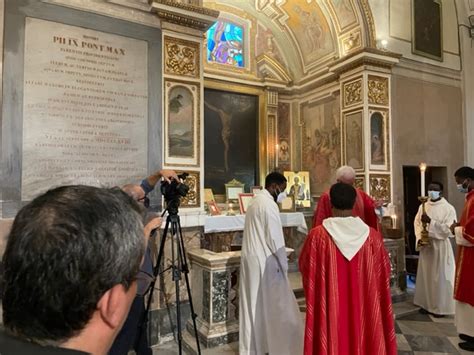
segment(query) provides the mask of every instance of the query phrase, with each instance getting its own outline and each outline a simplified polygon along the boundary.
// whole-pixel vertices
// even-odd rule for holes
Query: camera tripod
[[[158,255],[153,271],[154,278],[150,286],[150,292],[145,313],[145,325],[148,316],[152,301],[153,292],[155,287],[156,280],[160,274],[159,272],[163,259],[165,243],[167,238],[170,225],[171,225],[171,264],[169,268],[164,270],[172,269],[172,279],[175,283],[175,291],[177,322],[177,335],[179,351],[180,355],[182,354],[182,338],[181,315],[180,292],[180,281],[182,278],[182,274],[184,274],[185,281],[190,307],[198,354],[201,354],[200,346],[196,323],[196,316],[194,309],[189,280],[189,270],[179,216],[176,208],[168,208],[163,212],[162,217],[168,211],[169,213],[167,217],[163,235],[161,239]]]

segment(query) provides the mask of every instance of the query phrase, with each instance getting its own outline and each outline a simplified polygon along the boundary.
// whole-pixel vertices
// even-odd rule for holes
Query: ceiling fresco
[[[352,0],[207,0],[203,0],[203,6],[218,10],[221,12],[219,19],[233,19],[241,17],[249,23],[253,24],[257,28],[245,28],[243,32],[255,37],[248,40],[253,42],[249,52],[249,61],[254,60],[264,54],[279,63],[293,79],[294,82],[307,78],[321,71],[336,59],[364,46],[365,38],[362,36],[359,5]],[[252,69],[257,71],[257,65]]]

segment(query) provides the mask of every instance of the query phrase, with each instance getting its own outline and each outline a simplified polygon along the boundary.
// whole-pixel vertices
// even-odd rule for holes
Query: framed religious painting
[[[288,196],[293,196],[295,207],[299,208],[306,207],[310,207],[311,205],[310,183],[309,172],[307,171],[301,171],[297,172],[289,171],[285,171],[284,174],[287,180],[287,188],[286,192]]]
[[[310,186],[312,196],[318,197],[323,193],[328,190],[335,180],[336,171],[341,165],[342,155],[341,138],[340,99],[340,95],[336,93],[329,97],[315,102],[311,101],[302,103],[300,107],[301,116],[303,125],[302,130],[303,135],[301,144],[302,170],[307,171],[311,177]]]
[[[344,124],[345,122],[344,131],[344,157],[345,163],[353,168],[357,171],[364,171],[364,156],[365,154],[364,139],[363,111],[358,111],[356,112],[348,113],[344,114]]]
[[[207,202],[211,201],[215,201],[214,195],[212,189],[206,188],[204,190],[204,201]]]
[[[381,170],[385,171],[388,170],[389,164],[389,148],[388,125],[388,110],[369,110],[370,150],[370,170]]]
[[[164,164],[168,166],[189,166],[196,167],[199,165],[200,149],[200,143],[199,138],[200,132],[199,105],[200,88],[198,84],[166,80],[164,85],[165,87],[165,100],[164,141]]]
[[[245,214],[247,211],[248,207],[250,203],[254,197],[254,194],[252,193],[240,193],[239,196],[239,202],[240,212],[241,214]]]
[[[259,131],[260,96],[241,94],[242,93],[209,89],[205,89],[204,94],[204,161],[205,185],[213,190],[215,195],[224,195],[226,191],[225,184],[230,180],[235,179],[242,183],[245,191],[250,191],[251,187],[259,183],[259,172],[262,152],[257,149],[260,140]]]
[[[206,202],[210,215],[214,216],[222,214],[216,202],[214,201],[208,201]]]
[[[415,54],[439,61],[443,61],[443,41],[442,18],[442,5],[441,0],[412,0],[412,52]]]

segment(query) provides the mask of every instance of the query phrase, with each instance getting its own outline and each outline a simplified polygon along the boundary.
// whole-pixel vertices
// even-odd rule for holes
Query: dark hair
[[[342,210],[352,210],[354,205],[357,193],[354,187],[348,184],[342,183],[340,182],[333,185],[330,190],[330,198],[332,206],[337,209]]]
[[[4,269],[3,320],[6,328],[17,335],[38,342],[52,343],[66,340],[78,334],[90,320],[98,302],[105,292],[120,283],[128,290],[139,269],[145,248],[142,218],[138,204],[119,188],[107,189],[79,185],[61,187],[51,190],[36,198],[20,210],[14,221],[3,258]]]
[[[454,174],[455,177],[457,177],[465,179],[470,178],[470,179],[474,179],[474,171],[471,167],[465,166],[464,166],[460,168],[456,170],[456,171]]]
[[[281,173],[277,172],[272,172],[266,176],[265,183],[265,188],[269,187],[274,183],[278,184],[279,185],[283,184],[287,182],[287,179]]]
[[[432,181],[427,185],[433,184],[438,185],[440,189],[440,191],[444,191],[444,186],[441,182],[437,181]]]

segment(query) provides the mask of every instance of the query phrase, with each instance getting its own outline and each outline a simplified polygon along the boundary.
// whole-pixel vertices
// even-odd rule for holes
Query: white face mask
[[[281,203],[287,196],[287,195],[286,191],[282,191],[284,192],[279,193],[277,197],[277,203]]]
[[[428,190],[428,195],[431,200],[436,200],[440,198],[440,191],[436,191],[430,190],[429,192]]]

